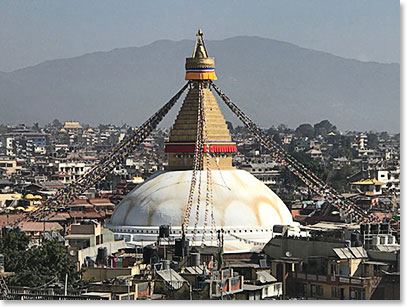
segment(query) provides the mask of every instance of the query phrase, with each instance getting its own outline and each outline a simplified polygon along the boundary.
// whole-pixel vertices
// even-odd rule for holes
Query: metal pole
[[[67,292],[68,280],[68,274],[66,273],[65,279],[64,294],[66,296],[67,296]]]
[[[43,245],[44,241],[46,228],[46,222],[44,219],[43,228],[42,243]]]
[[[131,281],[127,280],[127,285],[128,295],[127,300],[130,300],[130,282]]]

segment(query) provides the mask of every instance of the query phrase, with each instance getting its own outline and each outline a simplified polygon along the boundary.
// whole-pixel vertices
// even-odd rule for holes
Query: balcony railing
[[[359,285],[363,286],[369,284],[369,283],[372,279],[372,277],[358,277],[340,276],[322,275],[310,274],[304,273],[292,272],[290,277],[301,280],[319,282],[323,283],[338,284],[346,284]]]

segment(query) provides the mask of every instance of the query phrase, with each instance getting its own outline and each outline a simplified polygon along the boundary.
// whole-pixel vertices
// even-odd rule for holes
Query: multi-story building
[[[58,164],[58,174],[56,174],[63,183],[70,183],[86,173],[90,168],[90,166],[82,162],[64,162]]]

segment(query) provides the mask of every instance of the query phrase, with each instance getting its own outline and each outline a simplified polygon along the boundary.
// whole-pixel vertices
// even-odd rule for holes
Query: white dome
[[[293,223],[292,217],[287,207],[279,197],[259,180],[249,173],[243,170],[212,170],[212,178],[213,199],[215,223],[217,227],[271,227],[275,225],[289,225]],[[169,224],[173,226],[181,226],[183,219],[188,199],[192,175],[192,170],[184,171],[159,172],[128,194],[116,208],[110,222],[110,226],[159,226],[165,224]],[[205,214],[206,171],[202,171],[201,199],[199,211],[199,226],[203,226]],[[194,227],[196,212],[197,197],[196,195],[192,207],[189,227]],[[210,225],[210,209],[207,223]]]

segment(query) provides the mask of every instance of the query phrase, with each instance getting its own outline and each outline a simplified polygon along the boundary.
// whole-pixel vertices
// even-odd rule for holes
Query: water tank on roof
[[[189,266],[199,266],[200,264],[200,254],[198,253],[191,253],[189,257]]]
[[[387,223],[381,223],[380,226],[380,233],[383,234],[389,234],[390,230],[390,225]]]
[[[380,244],[382,244],[387,245],[388,243],[388,236],[386,235],[379,235],[378,238],[379,236]]]
[[[179,270],[178,262],[174,261],[173,261],[171,262],[170,263],[170,268],[177,271]]]
[[[373,234],[378,234],[379,232],[379,224],[375,223],[371,224],[370,225],[370,233]]]
[[[392,235],[387,235],[388,237],[388,244],[395,244],[395,237]]]
[[[159,260],[158,253],[156,247],[150,245],[143,248],[143,263],[146,264],[153,264],[158,262]]]
[[[170,264],[171,264],[170,260],[161,260],[162,266],[162,270],[166,270],[170,269]]]
[[[159,228],[159,238],[168,238],[170,235],[170,226],[168,225],[161,225]]]
[[[175,256],[181,257],[185,257],[188,256],[189,252],[189,240],[176,239],[175,242]]]
[[[370,229],[369,224],[361,224],[360,227],[360,232],[363,234],[368,234]]]
[[[99,247],[98,250],[98,252],[96,260],[96,264],[99,265],[107,265],[108,255],[107,247]]]
[[[273,233],[277,234],[281,234],[283,237],[286,233],[288,228],[286,225],[274,225],[273,228]]]
[[[351,243],[352,247],[358,247],[362,246],[361,240],[360,238],[360,234],[358,233],[352,233],[351,236]]]

